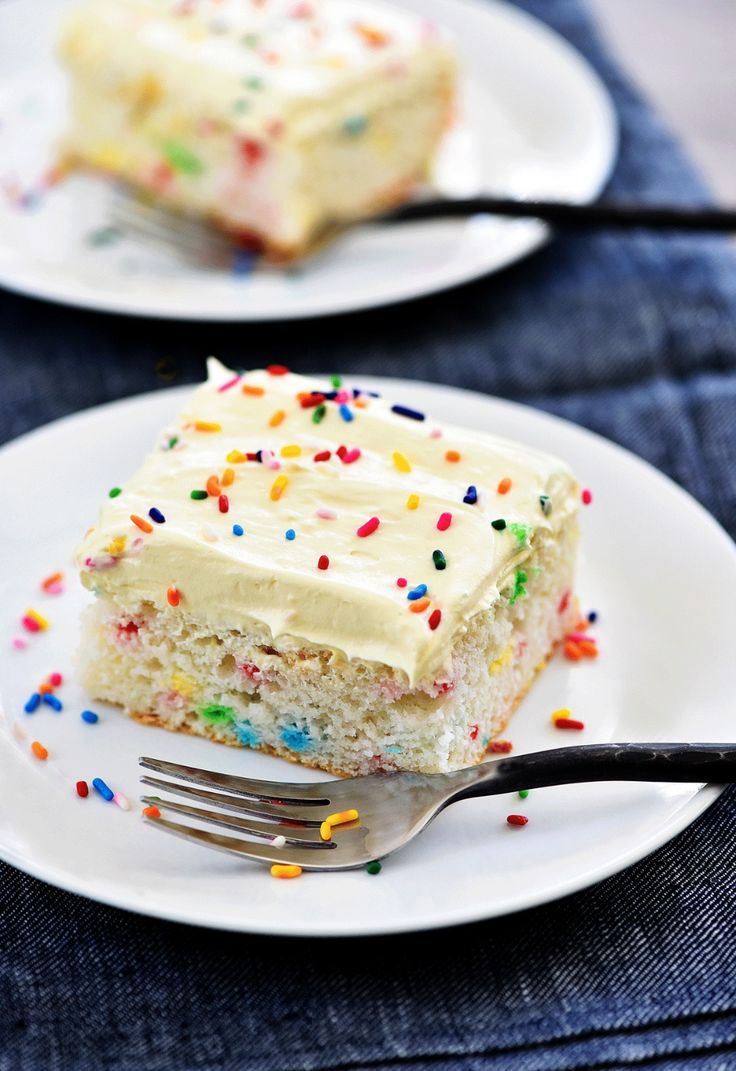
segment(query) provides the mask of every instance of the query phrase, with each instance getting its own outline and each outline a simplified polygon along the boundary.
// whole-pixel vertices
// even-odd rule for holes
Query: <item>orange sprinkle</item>
[[[497,488],[497,492],[502,495],[507,493],[511,489],[512,483],[511,479],[508,477],[504,477],[499,483]]]
[[[589,640],[580,640],[576,641],[579,649],[585,656],[594,658],[598,656],[599,652],[595,641]]]
[[[280,499],[288,483],[288,477],[284,475],[280,475],[275,479],[270,491],[270,496],[271,500],[276,501]]]
[[[354,23],[354,32],[358,33],[369,47],[378,48],[383,47],[388,44],[390,37],[386,32],[382,30],[364,23]]]
[[[239,464],[245,462],[247,459],[247,455],[239,450],[234,449],[227,454],[226,459],[230,464]]]
[[[329,821],[323,821],[320,827],[320,836],[323,841],[329,841],[332,839],[331,828]]]
[[[150,818],[158,818],[162,815],[158,807],[154,805],[152,805],[144,808],[142,812],[143,815]]]
[[[573,630],[575,632],[585,632],[589,630],[590,626],[590,622],[586,619],[581,619],[575,626]]]
[[[448,450],[445,455],[445,459],[449,462],[454,463],[461,461],[461,456],[459,452],[455,450]]]
[[[177,588],[172,585],[167,590],[167,602],[173,607],[179,606],[180,601],[180,594]]]
[[[38,686],[38,691],[40,695],[50,694],[53,693],[53,687],[49,682],[45,682]]]
[[[575,641],[567,640],[564,645],[564,654],[567,659],[573,661],[579,661],[582,657],[582,653],[579,646]]]
[[[222,426],[220,423],[211,421],[194,421],[194,429],[201,432],[218,432],[222,430]]]
[[[367,408],[369,403],[368,403],[367,399],[359,398],[353,400],[353,406],[358,408],[363,409]]]
[[[299,865],[273,864],[270,871],[272,876],[281,879],[290,879],[299,877],[302,873],[302,869]]]
[[[48,591],[50,588],[55,586],[63,581],[63,572],[57,572],[44,579],[41,583],[41,587],[44,591]]]
[[[269,420],[269,427],[278,427],[282,423],[286,416],[286,411],[282,409],[274,412]]]
[[[424,611],[430,604],[430,599],[426,596],[422,597],[422,598],[412,601],[409,608],[412,613],[419,613]]]
[[[231,468],[226,468],[223,472],[221,479],[221,486],[225,487],[230,486],[233,482],[235,478],[235,471]]]
[[[206,482],[206,489],[209,496],[216,497],[220,496],[221,490],[220,481],[216,475],[211,475]]]
[[[265,395],[265,388],[249,384],[244,384],[241,389],[243,394],[254,397],[259,397]]]
[[[48,758],[49,752],[40,742],[34,741],[31,745],[31,750],[37,759],[44,761]]]
[[[145,533],[150,533],[153,531],[153,527],[149,522],[137,515],[133,514],[130,516],[130,520],[141,530]]]

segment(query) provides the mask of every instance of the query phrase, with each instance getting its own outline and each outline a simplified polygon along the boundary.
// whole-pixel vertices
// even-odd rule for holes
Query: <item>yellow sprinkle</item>
[[[555,711],[550,715],[550,720],[553,725],[560,719],[568,719],[572,717],[571,711],[567,708],[561,708]]]
[[[269,420],[269,426],[273,427],[277,427],[282,423],[286,416],[286,411],[282,409],[274,412]]]
[[[490,663],[489,670],[492,675],[496,675],[511,659],[513,655],[513,645],[509,644],[500,656]]]
[[[412,494],[408,497],[406,505],[409,510],[414,510],[418,508],[420,501],[420,497],[416,494]]]
[[[211,421],[204,421],[200,420],[194,422],[194,429],[201,432],[218,432],[222,430],[222,427],[220,423]]]
[[[302,447],[296,444],[291,444],[283,446],[280,452],[281,456],[286,458],[293,457],[299,457],[302,453]]]
[[[404,454],[398,451],[393,451],[393,461],[395,466],[398,471],[407,473],[412,471],[412,467],[411,464]]]
[[[301,876],[302,872],[302,868],[298,865],[276,864],[271,865],[271,876],[282,879],[289,879]]]
[[[342,812],[339,812],[329,816],[322,825],[328,825],[331,827],[355,821],[359,819],[359,813],[357,809],[349,809]]]
[[[329,841],[332,839],[331,834],[331,827],[329,821],[323,821],[320,827],[320,836],[323,841]]]
[[[231,468],[226,468],[223,472],[220,482],[222,486],[230,486],[233,482],[235,478],[235,471]]]
[[[280,475],[273,482],[270,492],[270,496],[271,500],[276,501],[280,499],[288,483],[288,477],[284,475]]]
[[[245,462],[247,459],[247,454],[235,449],[230,451],[226,457],[227,462],[231,464],[239,464]]]
[[[49,626],[49,621],[34,609],[30,609],[26,611],[26,616],[36,622],[40,629],[45,631]]]
[[[123,554],[127,543],[127,535],[121,535],[112,539],[111,541],[105,549],[105,552],[114,557],[117,557]]]

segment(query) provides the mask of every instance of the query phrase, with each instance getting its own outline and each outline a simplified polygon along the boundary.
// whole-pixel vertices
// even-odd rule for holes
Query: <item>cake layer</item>
[[[195,392],[187,408],[143,466],[103,508],[99,525],[88,533],[78,553],[83,583],[124,611],[144,605],[165,613],[170,602],[208,635],[239,634],[295,656],[307,646],[330,652],[330,671],[351,662],[379,665],[411,689],[425,688],[450,673],[454,651],[480,614],[525,600],[536,556],[574,529],[578,489],[567,467],[555,458],[490,435],[438,425],[410,408],[361,393],[338,391],[325,382],[274,370],[235,375],[213,360],[208,381]]]
[[[105,169],[157,195],[165,204],[209,217],[233,232],[259,236],[269,248],[289,255],[304,249],[327,225],[351,220],[403,199],[423,176],[450,116],[454,91],[454,60],[445,38],[420,18],[370,0],[266,0],[258,5],[242,0],[87,0],[66,15],[61,51],[71,75],[71,119],[63,149],[69,159]]]

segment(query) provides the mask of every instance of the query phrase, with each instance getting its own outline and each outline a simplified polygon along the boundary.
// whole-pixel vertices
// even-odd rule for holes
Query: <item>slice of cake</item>
[[[455,62],[445,37],[423,19],[371,0],[87,0],[66,15],[60,48],[71,78],[71,119],[63,147],[67,163],[89,165],[114,174],[173,208],[206,217],[237,237],[265,248],[272,256],[290,258],[301,254],[330,227],[376,213],[404,200],[423,178],[452,113]]]
[[[576,618],[573,590],[577,538],[577,485],[566,466],[554,458],[490,435],[437,424],[412,407],[296,375],[278,367],[236,375],[212,359],[207,382],[196,390],[178,422],[122,489],[115,488],[77,554],[83,583],[98,596],[86,617],[81,653],[84,681],[92,697],[118,704],[140,721],[270,752],[339,773],[355,774],[378,770],[444,771],[477,762],[508,720],[535,675]]]

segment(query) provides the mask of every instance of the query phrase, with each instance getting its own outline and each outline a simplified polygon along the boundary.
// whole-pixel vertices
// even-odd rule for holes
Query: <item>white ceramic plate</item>
[[[53,156],[53,144],[65,120],[65,82],[52,54],[60,0],[6,0],[0,6],[0,39],[14,44],[4,50],[0,84],[0,285],[31,295],[94,309],[181,319],[244,320],[286,319],[368,308],[442,290],[502,268],[540,246],[548,230],[535,220],[502,220],[489,217],[353,229],[323,253],[291,271],[262,267],[249,272],[199,269],[156,246],[131,237],[99,245],[110,220],[110,188],[101,178],[75,176],[46,193],[38,185]],[[596,75],[570,46],[536,20],[497,0],[394,0],[447,26],[455,35],[465,74],[460,123],[445,143],[434,182],[441,192],[457,196],[489,191],[510,195],[587,202],[597,195],[610,172],[616,149],[616,123],[610,100]]]
[[[266,868],[184,843],[141,824],[135,808],[128,814],[98,798],[76,799],[72,782],[98,776],[136,801],[139,754],[278,780],[320,780],[324,775],[267,756],[142,726],[103,704],[92,704],[102,719],[92,728],[78,718],[89,701],[74,682],[73,662],[79,611],[89,597],[77,585],[70,563],[71,548],[95,515],[109,487],[124,481],[181,403],[181,388],[114,403],[49,425],[0,450],[0,475],[5,513],[1,560],[5,587],[0,604],[0,677],[4,714],[0,721],[0,857],[44,880],[92,898],[151,915],[232,930],[298,935],[373,934],[428,928],[498,915],[559,897],[614,873],[645,855],[687,825],[715,799],[718,790],[694,785],[582,785],[535,791],[524,803],[515,796],[466,801],[448,810],[410,846],[386,860],[376,878],[363,871],[304,876],[293,883],[273,880]],[[583,555],[579,588],[584,607],[599,610],[599,661],[571,664],[558,656],[528,694],[506,733],[517,753],[567,744],[611,740],[734,740],[733,697],[736,680],[731,641],[736,632],[736,547],[700,506],[655,470],[611,444],[562,420],[504,401],[426,384],[375,381],[377,386],[441,418],[517,437],[565,457],[595,494],[594,504],[583,512]],[[45,707],[29,717],[21,708],[38,681],[56,669],[65,674],[61,715]],[[30,606],[49,616],[53,626],[20,652],[10,646],[21,614]],[[551,727],[549,714],[567,705],[587,728],[574,736]],[[69,574],[66,594],[43,597],[38,582],[59,568]],[[53,761],[43,765],[28,754],[33,738],[48,746]],[[505,816],[522,811],[531,819],[524,828],[507,827]],[[12,732],[15,722],[29,735],[22,743]]]

